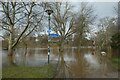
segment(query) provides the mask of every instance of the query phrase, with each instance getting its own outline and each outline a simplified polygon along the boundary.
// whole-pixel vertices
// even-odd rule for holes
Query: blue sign
[[[54,37],[60,36],[57,34],[49,34],[49,36]]]
[[[52,32],[51,31],[51,29],[47,30],[48,33]]]

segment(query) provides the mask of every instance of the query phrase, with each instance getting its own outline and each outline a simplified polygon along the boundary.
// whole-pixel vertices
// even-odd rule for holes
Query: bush
[[[114,49],[120,49],[120,32],[119,32],[115,34],[114,34],[111,39],[111,47]]]

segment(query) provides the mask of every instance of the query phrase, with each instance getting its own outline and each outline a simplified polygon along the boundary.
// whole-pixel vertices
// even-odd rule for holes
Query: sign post
[[[50,49],[49,40],[50,42],[49,36],[51,31],[50,24],[50,16],[53,12],[54,11],[49,9],[45,11],[49,16],[48,21],[48,27],[49,25],[48,32],[48,63],[49,65],[50,53]]]

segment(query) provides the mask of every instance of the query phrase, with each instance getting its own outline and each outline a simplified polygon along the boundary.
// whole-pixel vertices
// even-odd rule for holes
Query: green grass
[[[52,78],[54,73],[54,69],[52,65],[45,65],[41,67],[33,67],[19,66],[11,66],[1,69],[3,70],[2,73],[2,77],[5,78]]]
[[[2,69],[0,69],[0,80],[2,77]],[[0,68],[1,68],[1,67],[0,66]]]
[[[111,60],[115,63],[120,63],[120,58],[116,58],[118,57],[112,59],[114,60]]]
[[[118,68],[119,71],[120,69],[120,57],[113,57],[112,60],[113,63],[116,68]]]

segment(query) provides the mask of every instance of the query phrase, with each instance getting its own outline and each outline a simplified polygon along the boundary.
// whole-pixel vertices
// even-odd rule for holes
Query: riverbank
[[[52,78],[54,75],[55,70],[54,69],[53,65],[49,64],[48,66],[46,63],[46,65],[39,67],[35,67],[21,66],[9,66],[2,69],[2,78]]]

